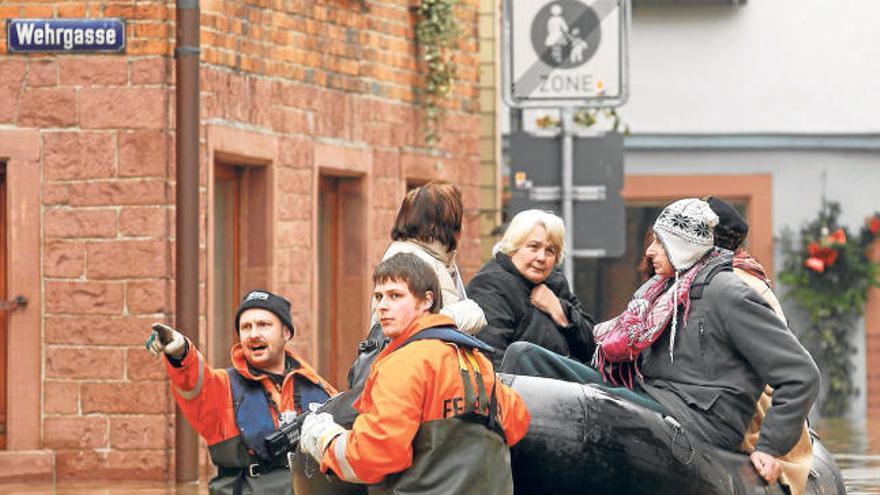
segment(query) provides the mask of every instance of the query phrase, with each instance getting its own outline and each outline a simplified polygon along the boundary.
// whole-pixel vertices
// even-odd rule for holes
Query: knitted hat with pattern
[[[714,243],[713,230],[719,221],[718,217],[712,210],[707,202],[694,198],[686,198],[674,202],[665,208],[656,220],[653,228],[655,236],[660,240],[673,267],[677,271],[687,270],[713,248]]]

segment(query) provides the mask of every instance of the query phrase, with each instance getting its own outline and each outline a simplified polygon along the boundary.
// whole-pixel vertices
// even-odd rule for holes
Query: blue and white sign
[[[58,52],[72,53],[95,52],[125,52],[125,21],[117,18],[106,18],[104,19],[7,19],[7,45],[9,53]]]

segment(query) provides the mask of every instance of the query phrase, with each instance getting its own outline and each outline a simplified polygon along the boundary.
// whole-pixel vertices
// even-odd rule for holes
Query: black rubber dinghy
[[[670,418],[610,394],[596,387],[551,379],[501,374],[502,379],[524,398],[532,418],[527,436],[510,450],[515,490],[518,495],[529,494],[551,495],[560,494],[743,495],[787,494],[780,485],[768,486],[757,474],[746,455],[726,451],[688,439],[686,429]],[[316,463],[307,455],[297,452],[291,467],[295,495],[366,494],[366,487],[341,482],[333,477],[321,474]],[[846,494],[842,476],[831,456],[818,439],[814,439],[813,465],[806,492],[811,495]],[[361,389],[354,389],[336,397],[321,408],[319,412],[330,412],[342,426],[350,427],[356,414],[351,405],[360,394]]]

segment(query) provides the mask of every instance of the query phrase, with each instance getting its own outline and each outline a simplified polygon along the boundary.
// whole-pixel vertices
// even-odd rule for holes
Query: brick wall
[[[161,367],[142,348],[151,321],[173,321],[174,183],[173,1],[46,2],[7,0],[0,7],[1,17],[125,17],[128,52],[123,55],[6,55],[4,22],[0,27],[0,126],[39,130],[42,179],[42,280],[34,282],[42,294],[42,378],[33,384],[42,390],[40,443],[54,458],[56,479],[169,479],[173,474],[173,402]],[[316,216],[314,197],[318,168],[336,164],[340,170],[362,174],[368,193],[368,267],[381,255],[407,179],[440,178],[460,185],[468,208],[478,205],[479,155],[477,0],[462,1],[457,11],[464,34],[457,57],[460,80],[451,99],[438,150],[426,150],[422,140],[412,1],[334,1],[202,0],[202,188],[207,191],[207,125],[248,131],[277,143],[272,209],[275,213],[274,288],[296,301],[313,299],[315,254],[312,233]],[[465,226],[461,263],[466,278],[480,268],[478,219],[472,217]],[[297,304],[298,349],[312,359],[315,316],[308,305]],[[209,221],[203,197],[202,226]],[[207,254],[202,234],[202,263]]]

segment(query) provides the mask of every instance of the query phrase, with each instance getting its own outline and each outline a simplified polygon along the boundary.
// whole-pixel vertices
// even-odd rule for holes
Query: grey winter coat
[[[685,428],[688,434],[730,450],[736,450],[755,411],[755,405],[766,383],[774,388],[772,403],[761,428],[756,450],[778,457],[789,451],[800,438],[804,421],[819,391],[819,371],[810,355],[759,294],[746,284],[726,266],[705,285],[707,275],[719,264],[730,265],[730,253],[713,259],[697,276],[691,288],[691,304],[686,326],[679,319],[672,359],[669,352],[670,328],[651,347],[642,353],[641,371],[644,389],[668,409]]]

